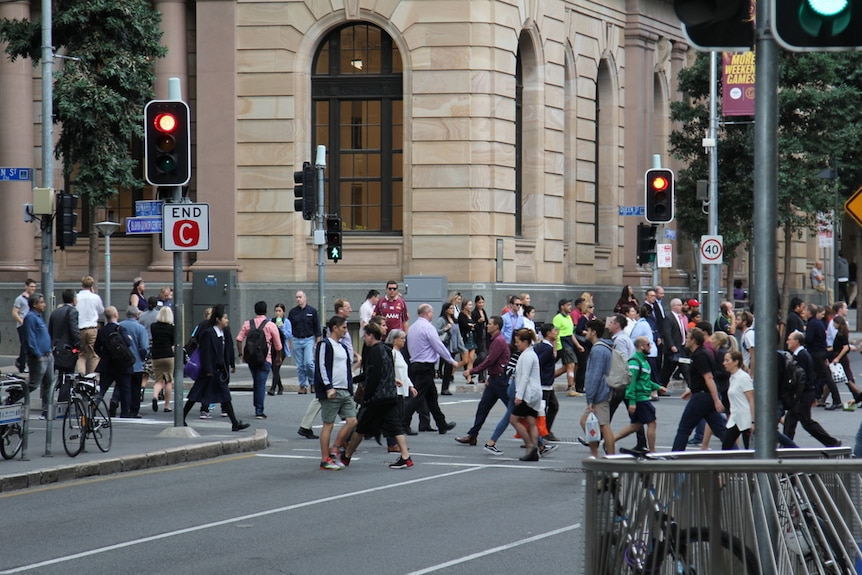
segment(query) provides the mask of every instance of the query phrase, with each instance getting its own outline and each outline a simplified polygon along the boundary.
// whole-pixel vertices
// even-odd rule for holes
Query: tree
[[[52,37],[54,46],[69,57],[54,75],[54,122],[62,125],[55,156],[62,158],[64,175],[71,178],[73,190],[84,198],[90,209],[90,274],[96,277],[96,232],[92,227],[96,207],[103,206],[122,189],[133,189],[144,184],[133,175],[136,162],[131,153],[133,139],[142,137],[142,116],[144,104],[153,97],[155,60],[166,55],[166,48],[160,44],[160,15],[147,0],[54,0]],[[41,59],[41,20],[0,20],[0,40],[8,42],[6,51],[13,60],[19,57],[31,58],[35,67]]]
[[[844,199],[856,186],[848,183],[862,181],[862,170],[851,159],[859,155],[862,117],[862,74],[858,69],[862,63],[862,56],[855,53],[795,53],[783,52],[780,59],[779,78],[779,132],[778,136],[779,174],[777,195],[778,223],[784,230],[785,245],[817,225],[817,214],[841,205]],[[696,180],[708,178],[708,164],[701,143],[708,127],[709,59],[708,54],[699,54],[693,66],[680,73],[680,90],[687,98],[671,105],[671,118],[682,126],[670,136],[671,150],[675,157],[686,162],[687,167],[680,171],[677,198],[677,209],[682,235],[694,239],[706,231],[706,217],[694,195]],[[732,258],[738,248],[751,240],[754,191],[753,177],[754,135],[753,124],[737,120],[734,124],[724,123],[719,134],[719,230],[724,236],[726,253]],[[785,250],[782,309],[786,309],[790,291],[791,260],[789,250]],[[836,161],[842,168],[836,188],[818,177],[823,170],[832,167]]]

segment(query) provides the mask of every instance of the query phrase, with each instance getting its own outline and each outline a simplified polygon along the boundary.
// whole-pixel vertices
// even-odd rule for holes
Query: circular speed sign
[[[723,264],[723,240],[722,236],[702,236],[700,246],[701,260],[703,264]]]

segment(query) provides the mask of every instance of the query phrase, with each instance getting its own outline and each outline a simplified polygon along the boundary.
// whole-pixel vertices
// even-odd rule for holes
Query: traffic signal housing
[[[657,252],[656,251],[657,242],[656,238],[657,230],[657,225],[638,223],[638,239],[637,264],[642,266],[646,264],[655,262]]]
[[[55,243],[58,248],[63,250],[67,247],[76,245],[77,235],[76,227],[77,223],[77,216],[76,212],[79,196],[70,194],[60,191],[57,196]]]
[[[696,47],[705,50],[750,50],[754,43],[754,5],[752,0],[674,0],[674,7],[677,17],[681,20],[685,34]]]
[[[146,104],[144,114],[145,179],[150,184],[156,186],[183,186],[189,182],[191,174],[191,147],[189,106],[184,102],[178,101],[153,100]]]
[[[645,175],[645,219],[651,223],[668,223],[674,219],[674,173],[668,169],[649,169]]]
[[[315,170],[309,162],[303,162],[303,170],[294,172],[294,179],[295,185],[294,189],[295,201],[294,203],[295,211],[302,212],[303,219],[308,220],[313,220],[316,210],[316,200],[317,196],[315,188],[316,178]]]
[[[836,51],[862,49],[862,0],[774,0],[772,4],[772,28],[777,41],[785,48],[792,51]]]
[[[327,258],[337,263],[342,257],[342,222],[340,216],[334,215],[329,215],[326,220]]]

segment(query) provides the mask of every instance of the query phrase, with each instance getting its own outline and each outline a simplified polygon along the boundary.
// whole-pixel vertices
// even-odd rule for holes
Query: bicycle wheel
[[[693,575],[709,573],[714,559],[713,555],[717,552],[721,553],[719,560],[723,575],[760,575],[759,561],[756,554],[749,548],[743,544],[739,538],[723,531],[720,535],[720,544],[718,548],[710,541],[709,529],[705,527],[696,527],[688,529],[680,529],[675,545],[669,543],[667,551],[670,557],[666,563],[672,563],[672,569],[669,573]]]
[[[112,424],[108,408],[104,400],[97,397],[91,400],[91,419],[88,431],[93,437],[99,449],[103,452],[109,452],[112,442]]]
[[[16,423],[0,426],[0,453],[4,459],[11,459],[15,457],[21,449],[23,442],[23,429],[20,423]]]
[[[62,429],[62,435],[64,448],[67,454],[71,457],[75,457],[83,450],[85,435],[83,426],[86,420],[86,412],[82,403],[79,399],[70,399],[68,405],[67,412],[63,420]]]

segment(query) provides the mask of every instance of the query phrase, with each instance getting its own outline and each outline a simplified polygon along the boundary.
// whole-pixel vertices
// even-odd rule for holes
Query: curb
[[[174,447],[142,454],[122,456],[77,464],[72,464],[21,473],[0,476],[0,493],[63,482],[95,476],[104,476],[131,471],[135,471],[213,458],[225,455],[262,450],[268,447],[268,435],[265,429],[257,429],[253,436]]]

